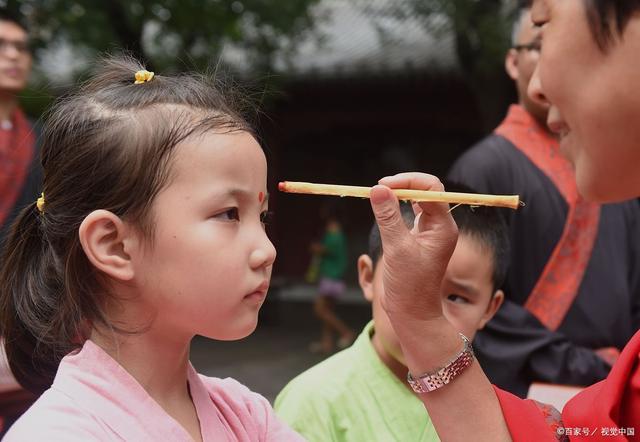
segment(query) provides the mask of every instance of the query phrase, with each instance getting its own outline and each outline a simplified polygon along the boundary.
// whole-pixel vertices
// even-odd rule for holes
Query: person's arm
[[[527,386],[523,382],[537,381],[584,386],[594,383],[606,377],[611,366],[592,349],[576,345],[561,333],[551,331],[545,327],[529,312],[523,307],[510,301],[506,300],[494,317],[476,337],[474,344],[486,373],[492,382],[519,395],[525,395]]]
[[[640,330],[640,199],[637,199],[630,204],[627,217],[629,225],[629,233],[631,238],[629,247],[631,255],[630,266],[630,273],[629,277],[631,290],[632,302],[632,324],[634,330]]]
[[[388,188],[405,188],[442,191],[442,185],[436,177],[419,173],[407,173],[381,179],[380,186],[375,186],[371,193],[371,204],[380,229],[384,252],[382,269],[385,292],[381,302],[389,317],[399,339],[410,372],[415,375],[437,371],[462,350],[462,342],[456,330],[443,316],[440,295],[440,288],[445,270],[457,240],[457,230],[446,203],[414,203],[414,209],[418,214],[415,228],[409,231],[402,220],[397,199]],[[478,363],[474,362],[450,383],[435,391],[419,395],[441,439],[448,441],[505,441],[511,438],[497,395]],[[552,435],[550,430],[544,434],[533,435],[542,440]]]

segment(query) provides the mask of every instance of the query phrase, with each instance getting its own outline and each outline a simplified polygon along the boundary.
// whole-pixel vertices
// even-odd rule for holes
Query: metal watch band
[[[447,364],[435,372],[423,374],[415,378],[409,372],[407,375],[408,382],[414,391],[420,394],[436,390],[449,383],[465,369],[472,364],[474,357],[472,346],[468,338],[461,333],[459,334],[464,344],[462,351]]]

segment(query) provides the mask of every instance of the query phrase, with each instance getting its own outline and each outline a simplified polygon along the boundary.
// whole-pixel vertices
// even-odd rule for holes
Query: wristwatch
[[[472,346],[468,338],[461,333],[459,334],[464,344],[463,348],[459,354],[443,367],[434,372],[423,374],[414,378],[409,371],[407,378],[409,384],[415,392],[420,394],[436,390],[448,384],[465,369],[472,364],[474,357]]]

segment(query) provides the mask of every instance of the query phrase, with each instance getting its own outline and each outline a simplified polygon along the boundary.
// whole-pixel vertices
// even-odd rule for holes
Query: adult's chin
[[[578,191],[585,200],[598,203],[608,202],[611,197],[611,189],[605,189],[603,185],[594,177],[583,171],[582,173],[579,168],[576,171],[576,178]]]
[[[0,81],[0,90],[7,92],[16,93],[16,94],[22,91],[26,86],[26,81],[21,81],[23,80],[17,81],[6,80],[4,81]]]
[[[628,176],[621,172],[617,174],[613,172],[608,172],[604,171],[602,165],[597,165],[585,164],[580,161],[576,161],[576,175],[577,187],[580,194],[585,200],[600,203],[612,203],[619,202],[636,198],[640,196],[640,175]]]

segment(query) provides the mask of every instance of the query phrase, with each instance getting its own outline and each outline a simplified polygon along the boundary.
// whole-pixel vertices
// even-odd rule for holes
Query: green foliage
[[[510,95],[511,85],[504,75],[504,62],[506,53],[509,47],[512,23],[516,4],[515,0],[394,0],[396,16],[404,14],[420,18],[431,33],[453,36],[460,73],[466,81],[474,95],[483,120],[483,125],[490,131],[501,118]]]
[[[164,71],[202,70],[216,66],[223,45],[231,43],[247,49],[251,55],[251,63],[262,67],[269,66],[273,52],[285,42],[294,42],[314,28],[314,19],[310,8],[320,0],[139,0],[135,1],[119,0],[7,0],[6,7],[20,11],[28,17],[34,36],[35,48],[47,47],[57,40],[65,40],[78,48],[90,53],[127,49],[154,68]]]
[[[510,11],[508,7],[512,4],[512,0],[397,0],[396,13],[410,14],[422,18],[426,28],[435,33],[448,33],[454,36],[458,61],[463,73],[473,75],[492,75],[497,70],[503,69],[504,55],[508,48],[511,23]]]

